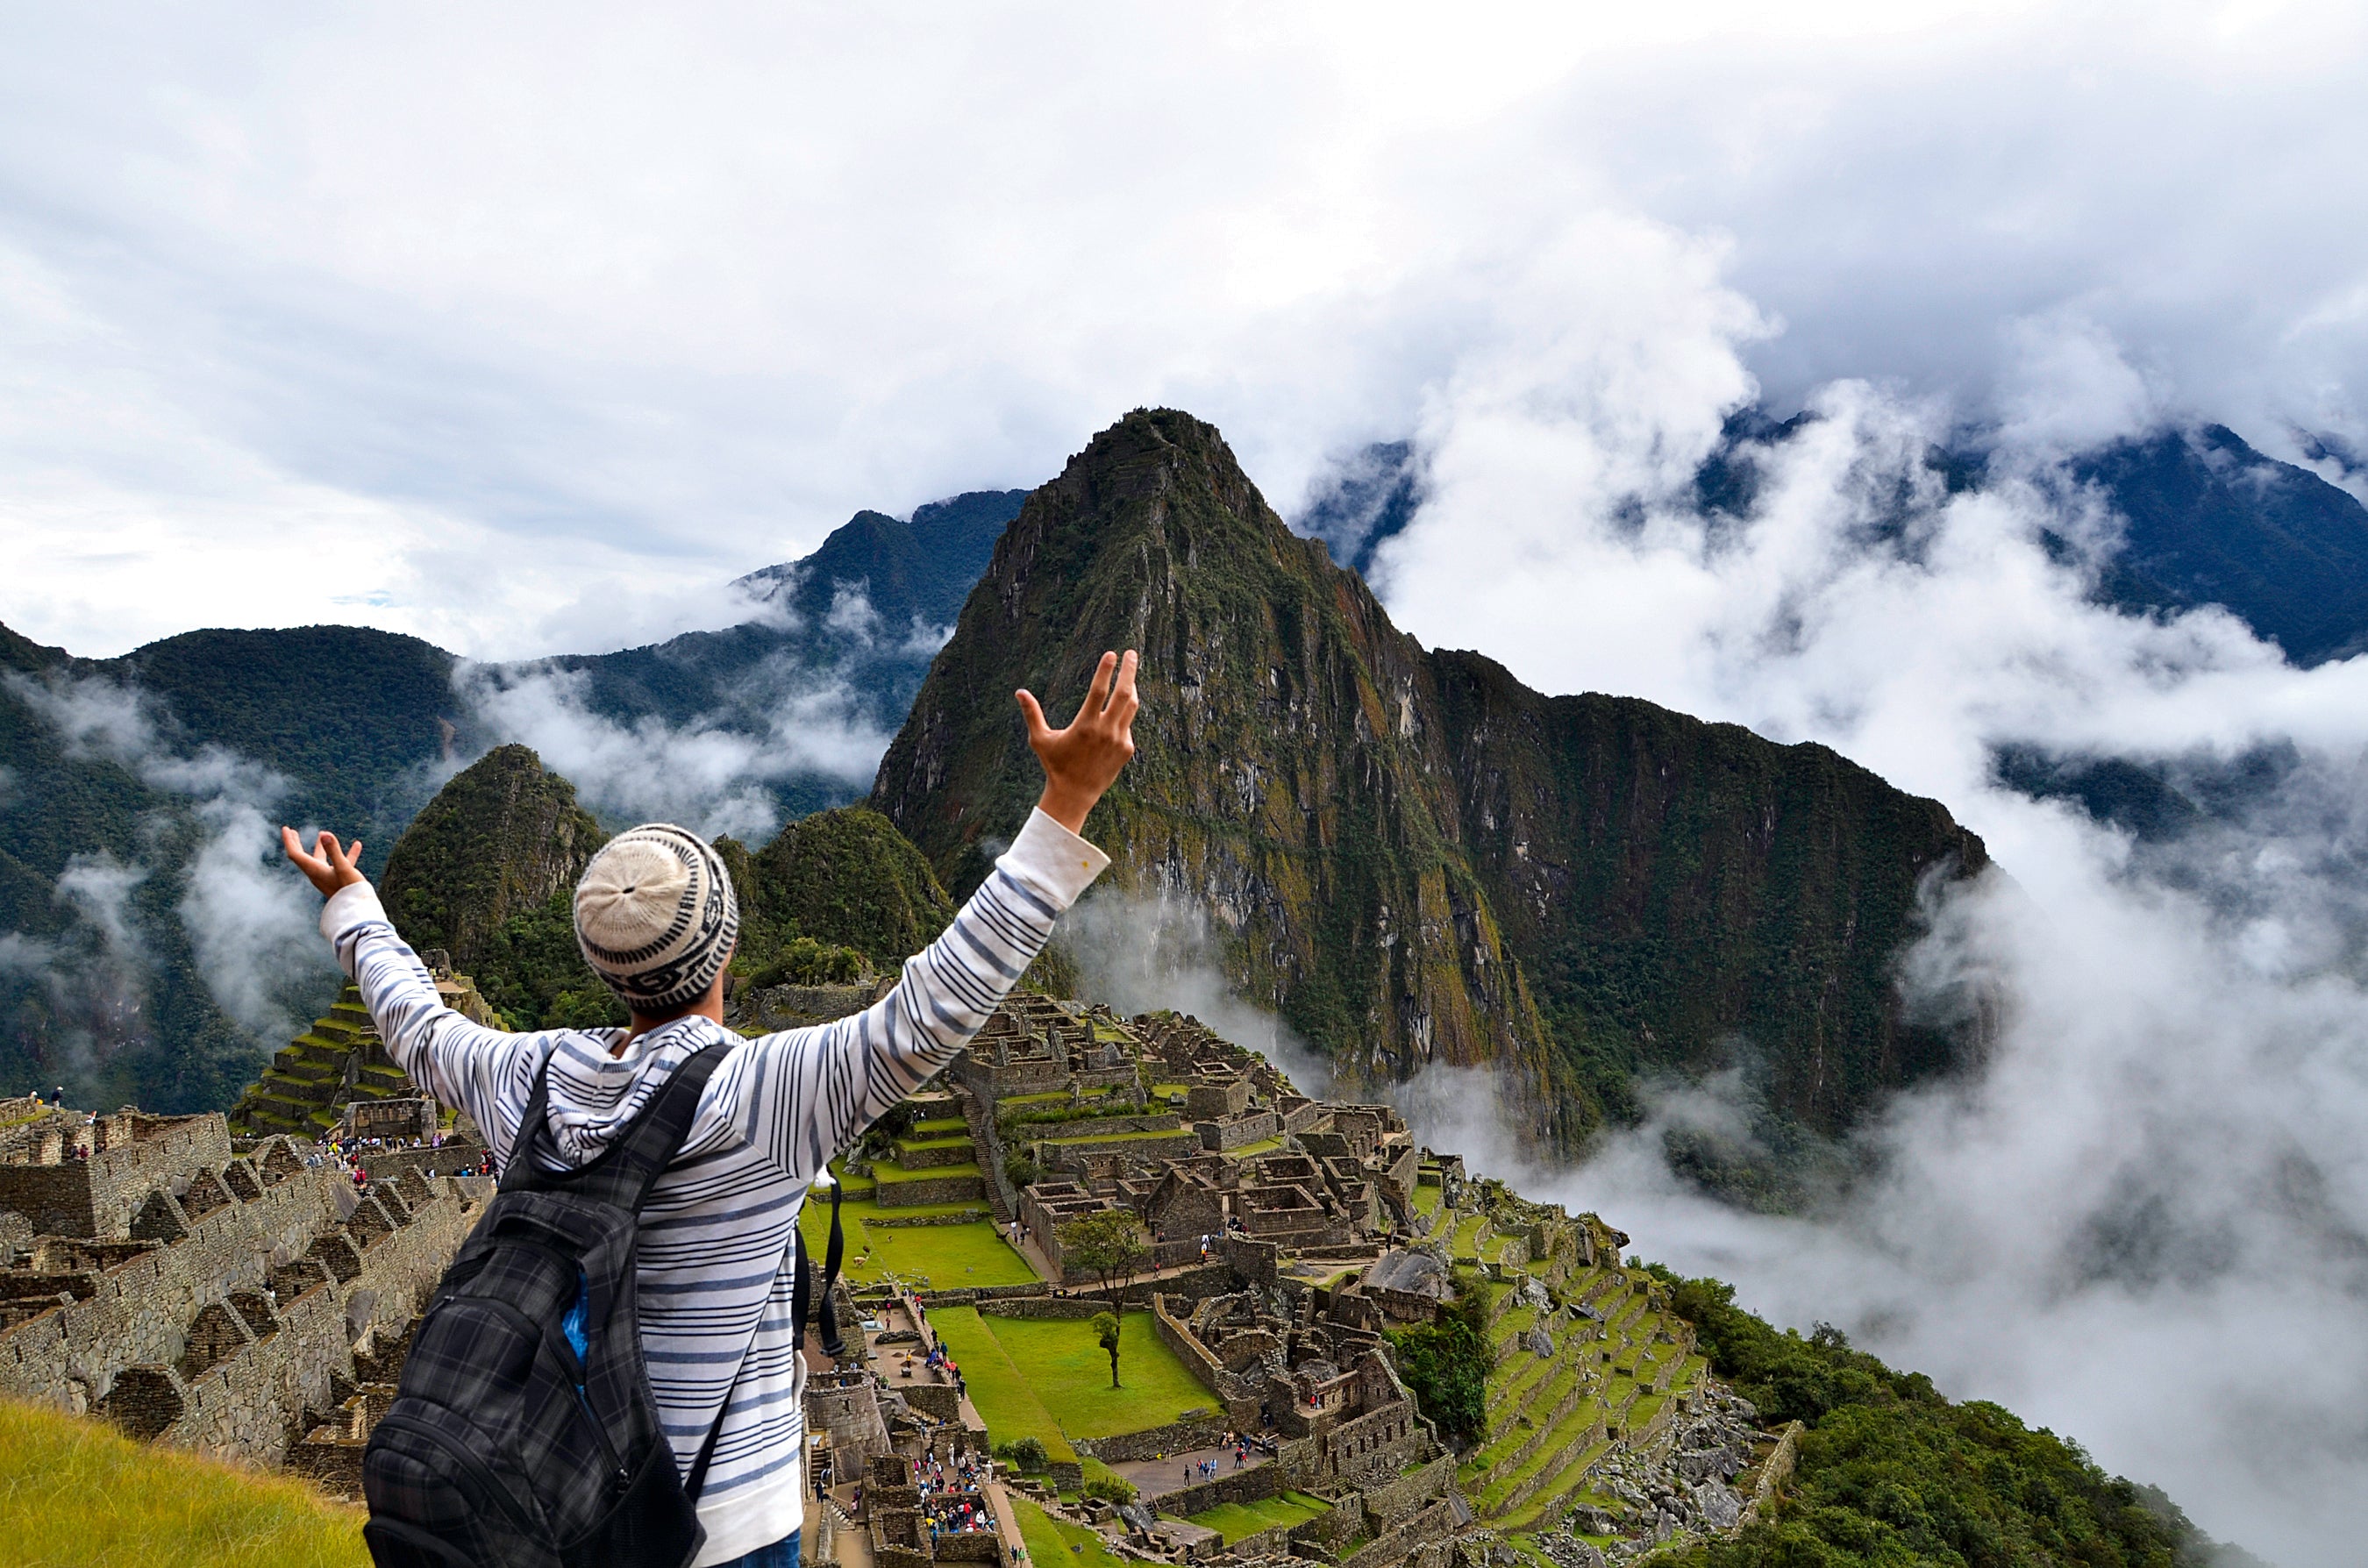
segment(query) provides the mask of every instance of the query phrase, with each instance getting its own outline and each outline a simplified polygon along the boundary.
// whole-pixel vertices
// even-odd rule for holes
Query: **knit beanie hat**
[[[712,848],[684,827],[651,823],[632,828],[609,841],[591,859],[575,890],[573,912],[579,948],[590,966],[632,1012],[647,1016],[686,1006],[702,997],[732,954],[739,931],[736,900],[726,869]]]

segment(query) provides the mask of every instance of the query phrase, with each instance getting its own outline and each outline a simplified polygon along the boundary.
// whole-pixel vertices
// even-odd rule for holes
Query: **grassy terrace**
[[[1127,1312],[1122,1316],[1120,1389],[1110,1388],[1110,1366],[1087,1321],[1019,1319],[983,1316],[973,1309],[946,1307],[932,1311],[929,1320],[951,1347],[968,1381],[972,1399],[997,1446],[1033,1435],[1057,1460],[1075,1457],[1069,1439],[1104,1437],[1172,1423],[1187,1410],[1214,1408],[1215,1398],[1153,1333],[1148,1312]]]
[[[1173,1423],[1188,1409],[1215,1409],[1215,1396],[1156,1335],[1148,1311],[1128,1311],[1121,1315],[1121,1389],[1110,1388],[1110,1364],[1087,1322],[985,1317],[983,1322],[1071,1437],[1099,1438]]]
[[[1437,1213],[1443,1202],[1443,1188],[1435,1185],[1422,1185],[1416,1187],[1412,1200],[1414,1209],[1419,1213],[1426,1215]]]
[[[1054,1461],[1074,1461],[1076,1457],[1060,1426],[1038,1397],[1034,1384],[1015,1365],[973,1308],[942,1307],[929,1313],[930,1324],[951,1350],[966,1380],[970,1399],[987,1426],[990,1442],[1001,1446],[1030,1436],[1038,1439]],[[1014,1506],[1024,1506],[1025,1500],[1014,1495]]]
[[[24,1564],[169,1563],[177,1568],[367,1568],[370,1559],[360,1537],[363,1510],[333,1503],[304,1483],[255,1473],[130,1441],[104,1423],[0,1400],[0,1559]]]
[[[1480,1229],[1486,1223],[1486,1217],[1478,1215],[1467,1215],[1456,1222],[1450,1247],[1451,1255],[1457,1259],[1476,1259]]]
[[[897,1166],[882,1164],[874,1165],[872,1175],[874,1181],[881,1184],[897,1184],[906,1182],[963,1176],[977,1176],[981,1175],[980,1167],[973,1162],[961,1165],[926,1167],[908,1171]]]
[[[985,1212],[980,1203],[914,1206],[882,1210],[867,1199],[857,1199],[851,1196],[840,1207],[847,1248],[842,1273],[855,1284],[871,1284],[892,1273],[909,1281],[926,1280],[932,1289],[955,1289],[1024,1284],[1039,1278],[1026,1260],[1003,1239],[989,1217],[957,1224],[906,1226],[873,1223],[882,1218],[905,1219]],[[829,1218],[828,1204],[809,1201],[801,1213],[801,1226],[809,1256],[818,1269],[825,1254]]]
[[[896,1140],[896,1146],[901,1151],[915,1151],[969,1146],[971,1140],[966,1132],[958,1132],[953,1135],[914,1136]]]
[[[1281,1495],[1248,1504],[1227,1504],[1188,1517],[1190,1523],[1218,1531],[1228,1549],[1239,1540],[1265,1530],[1304,1523],[1329,1510],[1330,1505],[1316,1497],[1298,1492],[1287,1492]]]
[[[1030,1562],[1044,1568],[1133,1568],[1130,1563],[1110,1551],[1104,1538],[1091,1528],[1054,1518],[1035,1503],[1015,1493],[1009,1497],[1018,1518]]]
[[[967,1124],[962,1118],[958,1116],[916,1121],[910,1131],[912,1136],[928,1137],[951,1133],[967,1136]]]
[[[1679,1346],[1651,1342],[1668,1321],[1645,1294],[1622,1289],[1600,1289],[1592,1304],[1609,1317],[1611,1326],[1525,1307],[1508,1312],[1493,1328],[1499,1358],[1488,1380],[1489,1436],[1459,1467],[1459,1483],[1487,1524],[1506,1533],[1538,1528],[1577,1494],[1588,1469],[1611,1451],[1611,1438],[1586,1439],[1600,1422],[1632,1433],[1652,1420],[1670,1397],[1702,1375],[1703,1359],[1691,1355],[1674,1369],[1668,1393],[1654,1393],[1645,1387],[1679,1356]],[[1565,1300],[1583,1299],[1592,1288],[1610,1286],[1613,1276],[1600,1268],[1579,1275],[1562,1290]],[[1542,1325],[1555,1340],[1555,1355],[1543,1358],[1515,1343],[1518,1335]],[[1556,1419],[1554,1413],[1567,1402],[1570,1408]],[[1635,1343],[1622,1346],[1622,1333]]]
[[[1279,1136],[1257,1141],[1238,1147],[1230,1152],[1236,1157],[1247,1158],[1278,1151],[1284,1147],[1284,1140]]]

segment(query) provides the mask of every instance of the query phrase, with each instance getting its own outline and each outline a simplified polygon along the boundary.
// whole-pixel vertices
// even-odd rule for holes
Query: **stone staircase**
[[[329,1012],[278,1052],[256,1083],[251,1085],[227,1116],[233,1136],[245,1138],[285,1134],[313,1141],[336,1126],[347,1106],[354,1102],[406,1097],[420,1093],[402,1072],[386,1059],[377,1028],[361,1003],[357,986],[347,985]]]

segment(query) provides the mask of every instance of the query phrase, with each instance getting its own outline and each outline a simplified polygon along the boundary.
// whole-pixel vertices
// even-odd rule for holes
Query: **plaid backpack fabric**
[[[704,1085],[730,1047],[720,1041],[684,1062],[620,1137],[595,1161],[576,1170],[548,1171],[533,1154],[547,1142],[548,1062],[539,1078],[497,1193],[437,1290],[404,1369],[397,1398],[374,1429],[363,1460],[363,1485],[371,1516],[363,1531],[378,1568],[565,1568],[598,1564],[681,1568],[704,1541],[695,1505],[723,1420],[721,1411],[687,1480],[661,1430],[643,1355],[636,1307],[638,1213],[655,1180],[681,1150]]]

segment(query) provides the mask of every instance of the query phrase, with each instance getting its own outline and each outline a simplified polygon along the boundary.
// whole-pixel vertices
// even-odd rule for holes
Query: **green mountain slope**
[[[849,807],[823,812],[786,825],[773,840],[753,855],[731,838],[718,841],[742,903],[742,951],[734,970],[753,975],[766,968],[781,947],[799,938],[852,949],[882,971],[893,971],[897,961],[928,945],[951,921],[955,909],[925,857],[882,816],[863,807]]]
[[[1359,578],[1283,527],[1210,426],[1165,410],[1136,413],[1104,433],[1030,500],[1004,537],[882,766],[871,803],[914,838],[957,894],[973,887],[1035,797],[1038,771],[1008,708],[1015,686],[1072,702],[1102,648],[1138,645],[1145,656],[1138,756],[1089,827],[1118,858],[1121,886],[1187,892],[1225,926],[1233,979],[1266,1001],[1355,1078],[1404,1077],[1429,1061],[1505,1066],[1514,1114],[1565,1148],[1578,1146],[1650,1070],[1696,1071],[1733,1060],[1741,1039],[1765,1065],[1771,1101],[1802,1126],[1838,1131],[1884,1093],[1963,1061],[1971,1041],[1905,1018],[1890,978],[1923,875],[1963,876],[1987,865],[1983,846],[1935,803],[1908,797],[1821,746],[1787,747],[1626,699],[1539,697],[1478,654],[1429,652],[1395,628]]]
[[[545,769],[536,754],[522,744],[496,747],[450,780],[414,820],[393,850],[381,881],[381,898],[396,928],[416,949],[443,949],[458,970],[474,973],[489,957],[495,932],[514,916],[573,887],[605,836],[597,821],[577,804],[574,785]]]
[[[323,824],[366,841],[365,868],[376,873],[450,762],[507,739],[484,730],[454,687],[455,657],[421,641],[359,628],[190,631],[110,660],[82,660],[0,627],[0,1086],[65,1083],[79,1102],[187,1111],[226,1107],[283,1039],[234,1023],[216,989],[229,982],[199,962],[188,925],[193,859],[235,822],[249,836],[257,820]],[[1021,496],[983,491],[920,508],[910,523],[862,513],[806,559],[756,574],[746,591],[778,602],[747,625],[621,652],[541,663],[581,675],[592,712],[629,727],[646,720],[764,733],[783,694],[820,676],[850,690],[881,730],[900,721],[946,625]],[[536,1017],[569,991],[545,983],[575,964],[569,930],[530,900],[490,926],[438,935],[471,947],[518,919],[534,985],[497,1006]],[[139,723],[71,740],[53,722],[62,694],[144,714]],[[774,806],[790,819],[848,801],[845,781],[814,774],[773,782]],[[335,996],[336,971],[324,962],[278,985],[289,1020],[317,1017]],[[575,1013],[606,1011],[605,994],[591,993]]]

